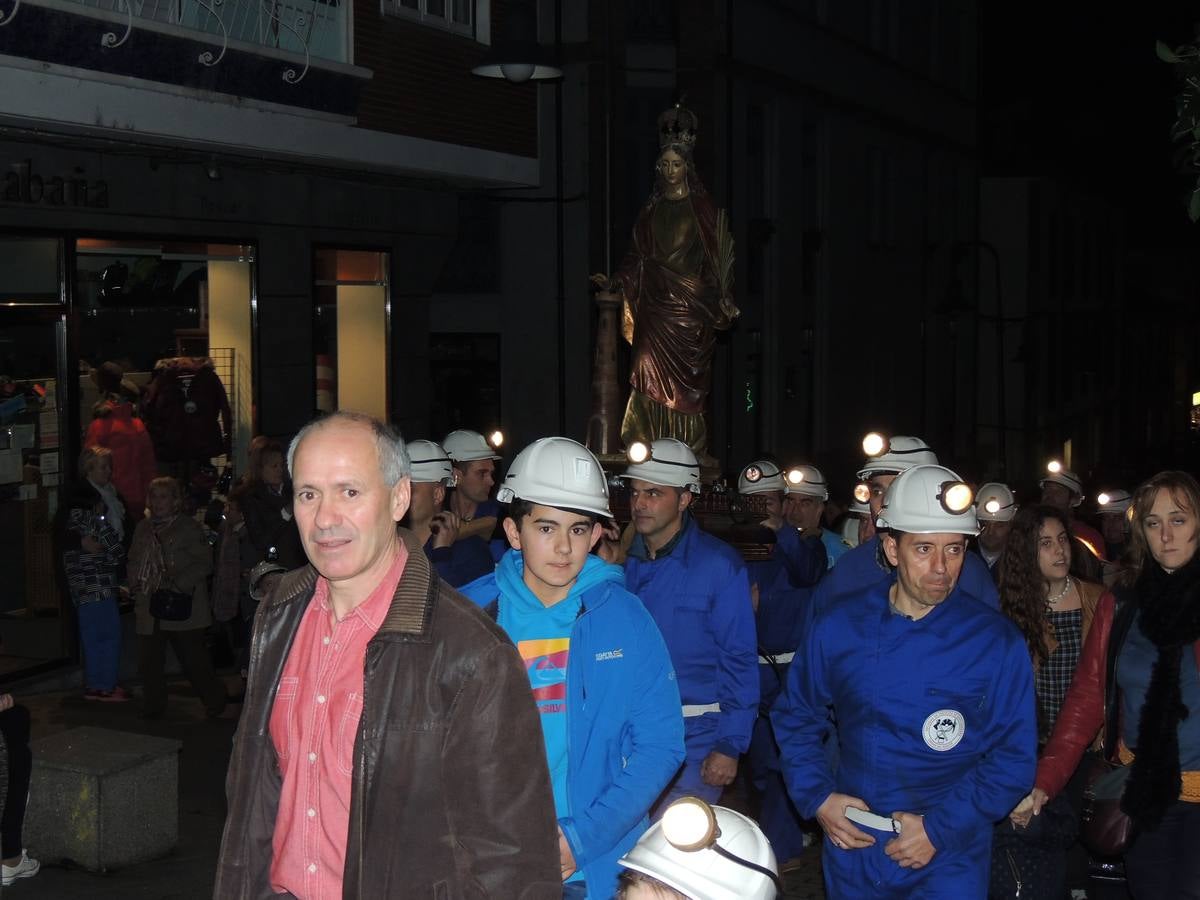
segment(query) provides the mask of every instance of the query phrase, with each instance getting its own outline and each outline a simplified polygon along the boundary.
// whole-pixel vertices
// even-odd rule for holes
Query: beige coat
[[[164,631],[181,631],[206,628],[212,621],[207,581],[213,570],[213,553],[202,528],[195,520],[181,514],[156,534],[162,546],[163,562],[166,568],[159,585],[192,594],[192,615],[185,621],[159,621],[159,628]],[[137,581],[136,574],[142,571],[147,555],[156,552],[153,527],[150,518],[138,522],[129,555],[129,569],[135,601],[136,630],[139,635],[153,634],[155,622],[149,611],[150,591]]]

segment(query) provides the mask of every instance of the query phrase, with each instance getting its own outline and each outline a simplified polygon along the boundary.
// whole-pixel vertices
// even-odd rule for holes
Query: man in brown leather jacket
[[[246,698],[227,778],[228,812],[214,891],[216,898],[333,897],[558,898],[561,894],[554,806],[537,715],[520,657],[502,632],[481,611],[438,579],[418,544],[397,525],[410,503],[409,460],[402,440],[380,422],[359,414],[339,413],[306,425],[289,448],[297,524],[311,565],[284,575],[257,611]]]

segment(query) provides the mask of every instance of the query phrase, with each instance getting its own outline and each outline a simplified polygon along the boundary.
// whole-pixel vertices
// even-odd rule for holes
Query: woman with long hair
[[[1002,612],[1016,624],[1026,639],[1034,671],[1038,718],[1039,749],[1048,741],[1071,681],[1105,587],[1071,575],[1073,546],[1071,523],[1063,511],[1047,504],[1022,507],[1012,519],[1004,548],[996,564]],[[1016,895],[1015,870],[1027,888],[1019,896],[1052,899],[1064,896],[1068,872],[1067,848],[1074,844],[1082,782],[1078,780],[1031,829],[1028,817],[998,824],[993,838],[992,895],[997,898]],[[1080,852],[1071,856],[1071,886],[1086,884],[1086,857]]]
[[[1037,505],[1021,508],[1013,519],[1005,547],[997,564],[1001,610],[1018,626],[1025,638],[1034,664],[1039,723],[1039,743],[1044,744],[1052,731],[1104,589],[1102,585],[1082,581],[1071,574],[1072,550],[1070,523],[1065,514],[1055,507]]]
[[[1129,767],[1120,807],[1132,819],[1135,835],[1125,854],[1127,882],[1135,900],[1163,898],[1200,898],[1200,711],[1200,556],[1196,553],[1200,527],[1200,484],[1188,473],[1167,470],[1146,481],[1134,494],[1129,564],[1112,595],[1102,596],[1073,681],[1039,764],[1034,790],[1014,812],[1014,818],[1035,816],[1066,784],[1088,746],[1102,729],[1115,737],[1104,749],[1105,756]]]

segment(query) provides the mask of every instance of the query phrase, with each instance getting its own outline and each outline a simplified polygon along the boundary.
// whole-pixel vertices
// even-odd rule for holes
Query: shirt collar
[[[654,560],[661,559],[671,554],[681,541],[692,524],[692,517],[690,511],[684,510],[681,527],[669,541],[655,553]],[[649,555],[642,535],[637,534],[631,544],[628,552],[637,558],[647,561],[653,561]]]
[[[367,599],[348,614],[342,621],[357,617],[373,632],[379,630],[390,608],[399,581],[402,575],[409,554],[403,542],[398,540],[396,557],[386,574]],[[331,612],[328,580],[321,576],[317,580],[314,598],[324,612]]]

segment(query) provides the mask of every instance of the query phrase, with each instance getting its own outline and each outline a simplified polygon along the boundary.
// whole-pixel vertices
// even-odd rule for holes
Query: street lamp
[[[560,63],[537,42],[536,2],[513,3],[506,12],[498,37],[479,64],[472,69],[473,74],[483,77],[503,79],[516,84],[527,82],[560,79],[563,74]],[[556,18],[560,15],[556,8]]]
[[[556,277],[557,288],[558,374],[558,404],[559,434],[566,432],[565,294],[565,224],[563,174],[563,127],[562,70],[559,58],[562,46],[562,0],[555,1],[555,52],[552,56],[537,41],[537,0],[522,0],[509,6],[497,40],[481,61],[472,71],[477,76],[505,80],[516,85],[531,81],[555,81],[555,184],[557,254]]]

